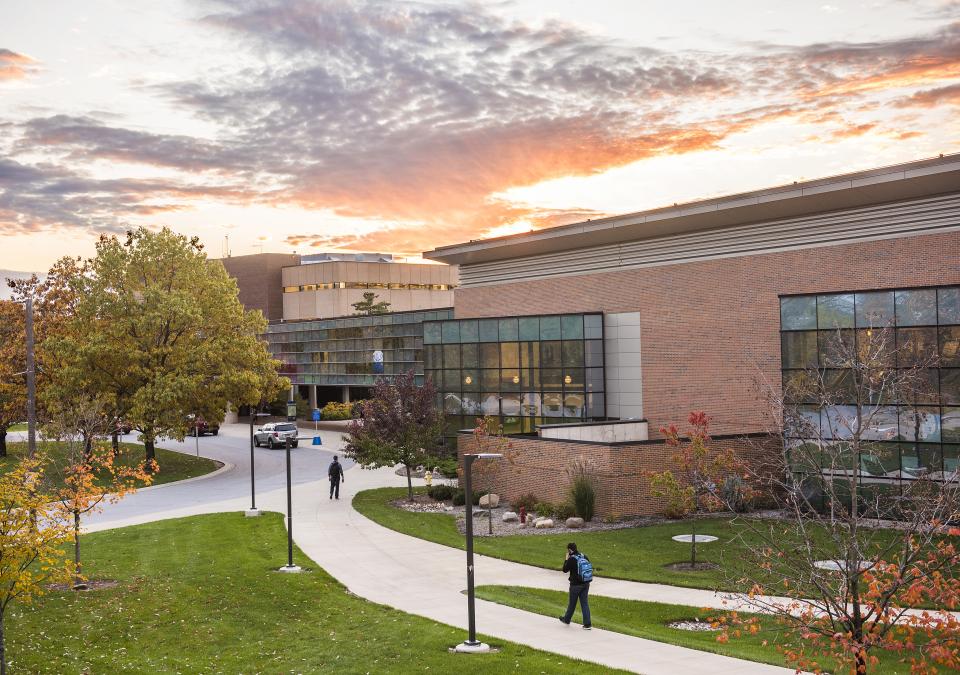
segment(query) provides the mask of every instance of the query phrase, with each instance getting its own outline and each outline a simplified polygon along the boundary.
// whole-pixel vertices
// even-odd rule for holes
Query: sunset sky
[[[198,235],[218,258],[227,234],[233,255],[267,251],[307,253],[334,249],[415,254],[437,246],[960,151],[960,3],[956,0],[801,1],[517,0],[478,3],[318,0],[266,1],[4,0],[0,15],[0,270],[45,270],[59,255],[91,255],[96,236],[143,224]]]

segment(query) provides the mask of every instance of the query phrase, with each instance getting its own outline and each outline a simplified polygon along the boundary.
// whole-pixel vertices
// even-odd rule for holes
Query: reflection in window
[[[481,399],[482,404],[481,408],[484,415],[496,416],[500,414],[499,403],[499,395],[492,392],[486,392],[482,394]]]
[[[931,327],[927,328],[902,328],[897,330],[897,338],[899,363],[901,367],[926,366],[935,366],[938,349],[936,328]]]
[[[782,350],[782,368],[797,368],[802,369],[813,368],[817,367],[817,334],[814,330],[806,332],[785,332],[781,334]]]
[[[817,299],[817,309],[818,327],[821,329],[850,328],[854,327],[854,296],[850,294],[820,296]]]
[[[919,442],[936,442],[940,440],[940,420],[939,409],[916,406],[900,407],[899,420],[899,438],[904,441]]]
[[[960,326],[949,326],[939,328],[939,347],[940,367],[960,366]]]
[[[889,291],[879,291],[866,293],[857,293],[855,297],[856,313],[856,327],[884,327],[894,324],[894,294]]]
[[[940,325],[955,324],[960,324],[960,287],[955,287],[951,288],[944,288],[938,289],[938,312]]]
[[[804,296],[802,297],[786,297],[781,300],[781,330],[815,330],[817,326],[817,305],[815,296]]]
[[[895,296],[896,312],[896,322],[898,326],[935,326],[937,322],[937,294],[935,289],[922,289],[920,290],[907,290],[897,291]]]
[[[545,417],[563,417],[562,404],[562,394],[558,393],[544,392],[543,397],[543,412]]]
[[[941,422],[941,437],[943,442],[956,443],[960,443],[960,407],[946,407],[942,409]]]

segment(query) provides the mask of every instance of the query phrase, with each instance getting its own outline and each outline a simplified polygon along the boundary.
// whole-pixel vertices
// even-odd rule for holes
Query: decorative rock
[[[479,506],[483,508],[496,508],[499,504],[499,496],[496,494],[485,494],[479,498]]]
[[[565,526],[568,528],[573,528],[575,529],[584,527],[584,522],[583,518],[575,517],[569,517],[565,522]]]
[[[451,505],[447,505],[443,507],[445,511],[451,511],[451,513],[454,509],[455,508]]]
[[[516,512],[508,511],[503,513],[502,518],[503,522],[519,522],[519,516]]]
[[[554,527],[554,521],[551,519],[540,519],[535,522],[535,529],[546,529]]]

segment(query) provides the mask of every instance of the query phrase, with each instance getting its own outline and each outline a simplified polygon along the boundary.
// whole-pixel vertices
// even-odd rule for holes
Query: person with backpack
[[[567,610],[565,615],[558,617],[563,624],[570,624],[579,600],[583,619],[582,629],[588,630],[592,628],[588,597],[590,585],[593,578],[593,567],[587,556],[578,551],[576,544],[572,542],[567,544],[566,558],[562,569],[564,573],[569,573],[569,601]]]
[[[333,460],[328,468],[328,476],[330,483],[330,499],[333,499],[335,495],[337,500],[339,499],[339,487],[341,481],[345,482],[344,472],[342,466],[338,460],[338,456],[334,456]]]

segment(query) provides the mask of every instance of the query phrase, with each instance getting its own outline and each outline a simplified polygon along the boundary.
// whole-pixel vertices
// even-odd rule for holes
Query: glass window
[[[896,322],[898,326],[937,325],[937,294],[935,289],[923,289],[921,290],[907,290],[897,291],[895,295],[896,313]]]
[[[584,389],[584,369],[580,368],[568,368],[564,370],[563,382],[566,388],[572,387],[578,389]]]
[[[821,386],[814,380],[809,383],[803,383],[813,387],[813,392],[807,396],[808,402],[816,404],[822,393],[829,402],[835,404],[856,403],[855,385],[852,371],[845,369],[832,369],[823,371],[823,379],[822,392],[818,391]],[[811,380],[815,375],[811,373]]]
[[[499,399],[499,394],[492,392],[484,392],[481,396],[481,409],[483,414],[486,415],[496,416],[500,414]]]
[[[539,392],[526,392],[522,394],[521,403],[521,415],[529,417],[537,417],[542,415],[541,404],[541,398]]]
[[[868,328],[856,331],[857,355],[861,363],[871,368],[888,367],[894,367],[896,359],[896,336],[893,328]]]
[[[817,307],[816,296],[805,296],[803,297],[789,297],[781,299],[781,330],[815,330],[817,326]]]
[[[937,341],[937,328],[903,328],[897,330],[898,358],[900,367],[926,366],[927,367],[936,365],[936,360],[938,348]]]
[[[561,339],[561,324],[560,317],[556,316],[545,316],[540,318],[540,340],[557,340]]]
[[[444,412],[447,414],[459,415],[461,411],[461,401],[459,396],[453,393],[444,393]]]
[[[545,392],[543,395],[543,412],[545,417],[552,418],[563,417],[562,400],[562,394],[558,392]]]
[[[515,318],[499,319],[499,339],[501,342],[510,341],[517,341],[519,338],[518,323],[518,319]]]
[[[525,368],[520,370],[521,378],[521,386],[525,389],[541,389],[541,370],[537,368]]]
[[[942,409],[941,420],[941,437],[944,442],[960,443],[960,407],[947,407]]]
[[[460,391],[461,372],[457,369],[446,369],[442,371],[443,390],[447,392],[456,392]]]
[[[424,351],[425,365],[426,368],[431,368],[438,369],[442,367],[442,346],[438,344],[432,344],[426,346]]]
[[[604,371],[600,368],[589,368],[585,370],[586,391],[591,392],[598,392],[604,390]]]
[[[796,406],[786,406],[784,410],[784,430],[787,437],[804,438],[818,438],[820,434],[820,410],[818,406],[802,405]]]
[[[584,327],[582,315],[566,315],[561,318],[561,324],[562,338],[565,340],[582,340],[584,336]]]
[[[603,393],[591,393],[587,392],[587,416],[591,418],[604,418],[606,414],[605,407],[605,399]]]
[[[856,406],[837,405],[824,408],[821,415],[821,421],[823,438],[830,439],[849,439],[854,435],[859,423]]]
[[[960,369],[949,369],[940,369],[940,391],[941,401],[943,404],[956,405],[960,404]]]
[[[479,365],[479,346],[476,344],[463,344],[461,347],[461,366],[464,368],[477,368]]]
[[[481,406],[479,398],[476,393],[470,392],[464,392],[462,399],[462,411],[464,415],[471,416],[475,416],[481,414]]]
[[[854,327],[854,294],[838,294],[834,295],[819,296],[817,300],[817,308],[818,326],[821,329],[850,328]]]
[[[936,445],[911,443],[903,443],[900,447],[902,472],[902,478],[910,479],[932,474],[941,470],[940,447]]]
[[[813,403],[819,399],[819,393],[818,380],[810,370],[790,370],[782,372],[782,386],[786,403]]]
[[[960,326],[949,326],[939,328],[939,345],[940,363],[941,367],[952,366],[960,366]]]
[[[479,322],[479,338],[480,342],[496,342],[499,340],[498,321],[495,319],[481,319]]]
[[[544,390],[552,390],[559,391],[562,387],[563,377],[563,373],[561,369],[557,368],[558,369],[541,369],[540,373],[541,375],[542,386]]]
[[[955,481],[958,479],[960,472],[960,445],[942,445],[942,467],[945,474],[944,479]]]
[[[869,475],[877,477],[896,477],[900,468],[899,444],[878,442],[878,443],[864,443],[861,450],[861,471]]]
[[[476,343],[479,339],[479,322],[476,320],[464,320],[460,322],[460,340],[464,343]]]
[[[930,407],[910,406],[900,407],[899,424],[899,436],[901,440],[912,442],[921,442],[925,441],[934,442],[940,440],[940,422],[939,409]]]
[[[520,367],[519,344],[515,342],[502,342],[500,345],[501,357],[501,367],[505,369],[508,368],[517,369]]]
[[[456,320],[442,323],[442,343],[460,343],[460,324]]]
[[[480,365],[485,368],[499,368],[499,361],[500,351],[498,343],[484,343],[480,345]]]
[[[809,332],[786,332],[781,334],[782,352],[782,368],[796,368],[803,369],[817,367],[817,334],[814,330]]]
[[[580,419],[584,418],[584,410],[585,398],[583,392],[565,392],[564,397],[564,417]]]
[[[540,343],[541,349],[541,365],[544,367],[561,367],[563,362],[562,359],[562,350],[560,341],[546,341]]]
[[[481,388],[486,391],[493,391],[499,389],[500,381],[500,373],[499,369],[483,369],[481,372]]]
[[[934,404],[939,402],[938,369],[923,369],[913,368],[908,370],[898,371],[892,384],[896,387],[896,396],[901,403],[929,403]],[[886,379],[886,384],[889,388],[891,383],[889,375],[885,378],[878,378],[881,383]]]
[[[581,341],[565,341],[562,344],[562,362],[564,367],[582,367],[584,364],[584,343]]]
[[[539,341],[539,317],[521,317],[519,320],[519,340],[524,341]]]
[[[891,441],[896,439],[898,434],[898,408],[894,406],[884,406],[872,407],[868,406],[862,408],[863,415],[861,436],[864,440]]]
[[[439,344],[441,341],[441,324],[436,322],[427,322],[423,324],[424,330],[424,344]]]
[[[521,385],[520,370],[515,368],[505,368],[501,370],[501,380],[500,391],[520,391]]]
[[[603,319],[602,315],[595,314],[593,315],[584,315],[584,337],[587,339],[602,339],[603,335]]]
[[[455,344],[453,345],[443,345],[443,352],[444,368],[460,368],[460,346]]]
[[[519,416],[521,412],[521,395],[518,393],[504,393],[501,398],[501,409],[503,415]]]
[[[826,367],[851,367],[856,356],[854,330],[842,330],[840,331],[819,331],[819,337],[820,365]],[[782,335],[789,335],[787,332]]]
[[[473,369],[465,369],[461,371],[462,391],[478,391],[480,387],[480,371]]]
[[[950,324],[960,324],[960,287],[955,287],[951,288],[942,288],[937,290],[938,298],[938,304],[939,324],[943,325]]]
[[[523,342],[519,344],[520,362],[521,367],[525,369],[532,368],[538,368],[540,364],[540,346],[539,342]]]
[[[604,365],[603,340],[588,340],[584,342],[584,365],[587,367],[601,367]]]
[[[888,290],[864,293],[857,293],[855,297],[856,311],[856,327],[880,327],[893,325],[895,313],[894,306],[894,294]]]

